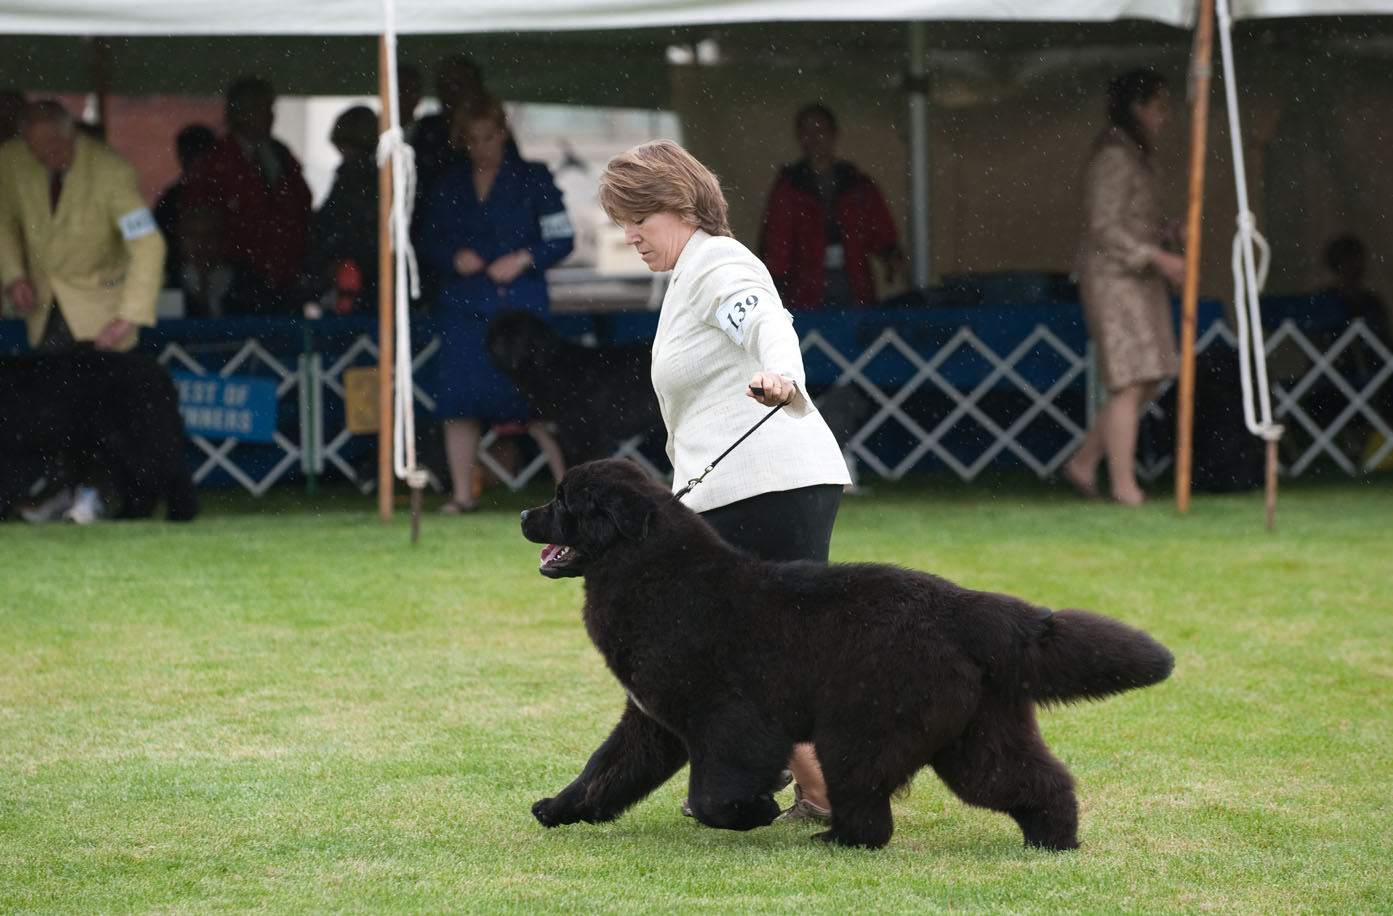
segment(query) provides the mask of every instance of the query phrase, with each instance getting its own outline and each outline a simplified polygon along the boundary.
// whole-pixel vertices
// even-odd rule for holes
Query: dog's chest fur
[[[592,569],[586,576],[587,600],[582,614],[588,634],[611,671],[634,701],[648,716],[667,723],[679,719],[690,698],[680,673],[694,669],[714,670],[720,666],[720,660],[713,658],[701,639],[691,636],[705,626],[721,626],[718,620],[729,617],[729,607],[691,604],[673,598],[672,582],[662,581],[652,570],[665,567],[660,562],[623,563],[624,570]],[[625,584],[621,592],[612,586],[621,580]],[[608,602],[597,601],[595,595],[608,595]],[[615,593],[623,593],[624,599],[614,600]]]

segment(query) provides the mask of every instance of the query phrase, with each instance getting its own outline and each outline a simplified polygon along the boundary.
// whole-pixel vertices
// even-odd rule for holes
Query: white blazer
[[[666,451],[674,469],[673,491],[683,488],[770,410],[744,394],[751,376],[759,370],[774,370],[797,385],[795,399],[728,455],[683,501],[698,513],[764,493],[822,484],[848,485],[850,477],[833,434],[808,396],[800,347],[792,316],[782,305],[768,270],[749,250],[731,237],[715,237],[699,229],[688,241],[674,267],[662,305],[652,350],[652,379],[668,433]]]

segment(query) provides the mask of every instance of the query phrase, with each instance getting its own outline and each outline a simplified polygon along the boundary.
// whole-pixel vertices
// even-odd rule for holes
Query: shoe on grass
[[[105,507],[98,490],[94,488],[81,488],[72,504],[63,514],[63,519],[79,524],[89,524],[102,519],[105,515]]]
[[[820,823],[826,823],[830,821],[832,813],[830,809],[819,806],[809,801],[801,795],[799,789],[795,786],[795,800],[792,806],[779,815],[774,822],[787,823],[809,821]]]

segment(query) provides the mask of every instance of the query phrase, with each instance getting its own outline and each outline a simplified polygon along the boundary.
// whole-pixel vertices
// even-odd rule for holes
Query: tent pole
[[[378,510],[381,521],[389,521],[392,516],[394,491],[393,452],[394,299],[392,250],[388,234],[393,194],[391,166],[389,162],[379,166],[378,235],[379,278],[378,282],[379,340],[378,385]],[[379,59],[380,131],[385,133],[391,126],[391,111],[386,36],[379,36]]]
[[[931,267],[929,204],[928,81],[925,63],[925,22],[913,21],[908,24],[907,77],[905,82],[908,93],[910,203],[910,226],[912,289],[926,289],[930,285]]]
[[[1191,137],[1185,255],[1185,281],[1183,286],[1180,331],[1181,361],[1177,395],[1175,475],[1176,507],[1180,513],[1188,512],[1191,490],[1195,377],[1195,351],[1201,231],[1214,21],[1214,0],[1201,0],[1192,55],[1190,76],[1191,112]]]

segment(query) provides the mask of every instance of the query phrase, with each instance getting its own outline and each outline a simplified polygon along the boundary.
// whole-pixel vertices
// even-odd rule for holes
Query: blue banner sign
[[[277,384],[273,379],[232,376],[200,375],[172,370],[171,375],[179,397],[179,407],[187,434],[216,439],[232,438],[257,442],[271,442],[277,425]]]

